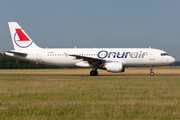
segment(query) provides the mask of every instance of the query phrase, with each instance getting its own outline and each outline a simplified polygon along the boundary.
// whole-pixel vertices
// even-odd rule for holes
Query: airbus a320
[[[92,76],[97,76],[98,74],[98,69],[102,69],[111,72],[115,73],[124,72],[126,67],[150,67],[150,75],[153,76],[154,74],[153,69],[154,67],[165,66],[173,64],[175,61],[175,59],[167,54],[165,51],[157,49],[150,48],[65,48],[67,49],[61,48],[50,48],[52,49],[38,47],[34,42],[26,33],[20,26],[17,22],[8,22],[9,27],[12,40],[14,48],[14,50],[11,50],[5,51],[5,54],[12,57],[41,64],[51,65],[55,66],[64,67],[78,67],[93,68],[90,72],[91,77]]]

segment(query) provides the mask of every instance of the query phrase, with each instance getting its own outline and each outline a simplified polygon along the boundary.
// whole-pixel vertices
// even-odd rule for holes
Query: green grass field
[[[140,119],[162,119],[166,120],[173,119],[180,119],[180,77],[176,76],[158,77],[160,76],[134,76],[136,77],[120,76],[108,77],[104,76],[98,77],[82,76],[62,77],[58,76],[50,77],[26,77],[16,76],[8,77],[2,76],[0,79],[0,119],[12,119],[17,120],[26,119],[50,119],[54,120],[65,119],[120,119],[126,119],[130,120],[135,119],[139,120]],[[1,74],[3,70],[2,69],[0,72]],[[33,73],[33,70],[30,72]]]

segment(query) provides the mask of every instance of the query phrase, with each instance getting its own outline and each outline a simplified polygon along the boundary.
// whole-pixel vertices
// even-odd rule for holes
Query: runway
[[[96,77],[180,77],[180,75],[156,75],[152,76],[148,75],[101,75],[97,76],[83,75],[0,75],[0,77],[93,77],[91,78]]]

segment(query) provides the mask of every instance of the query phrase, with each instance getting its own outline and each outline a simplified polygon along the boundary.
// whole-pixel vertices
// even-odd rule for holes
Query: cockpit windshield
[[[166,53],[161,53],[161,56],[168,56],[168,54]]]

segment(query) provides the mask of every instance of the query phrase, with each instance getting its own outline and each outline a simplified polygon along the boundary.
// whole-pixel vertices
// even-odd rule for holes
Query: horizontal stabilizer
[[[5,53],[11,53],[16,54],[22,56],[24,56],[28,54],[23,52],[12,50],[9,51],[5,51]]]

